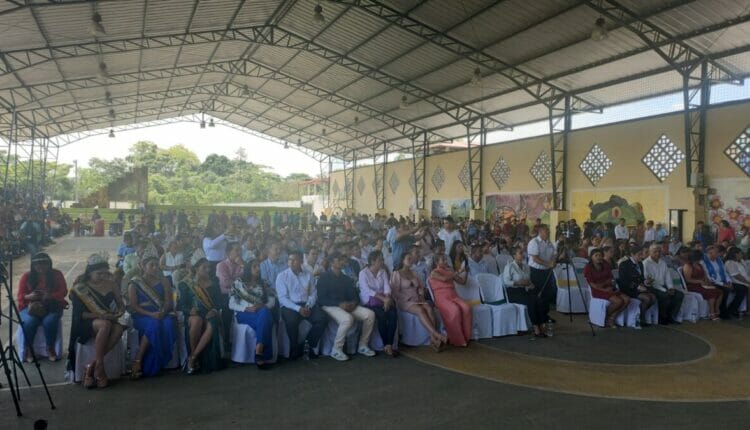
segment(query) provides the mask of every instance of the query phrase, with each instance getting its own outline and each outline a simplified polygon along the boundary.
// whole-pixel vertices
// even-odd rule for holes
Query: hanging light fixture
[[[112,104],[113,102],[111,93],[109,91],[105,91],[105,100],[107,103],[108,104]]]
[[[113,129],[110,129],[109,134],[109,138],[115,138],[115,134]]]
[[[325,18],[322,12],[323,12],[323,8],[319,3],[315,6],[314,11],[313,20],[318,23],[322,23],[321,24],[325,22]]]
[[[354,124],[357,125],[359,124],[359,120],[358,116],[355,116],[354,119]]]
[[[297,141],[297,146],[301,146],[301,138],[298,138]]]
[[[213,118],[210,118],[209,120],[208,127],[212,128],[215,127],[215,126]]]
[[[201,129],[205,129],[206,127],[206,123],[204,119],[203,118],[200,122],[200,127]]]
[[[327,131],[326,130],[324,127],[322,130],[322,136],[326,136]]]
[[[105,62],[103,60],[99,63],[97,75],[100,79],[105,79],[109,77],[109,74],[107,66]]]
[[[599,17],[595,22],[595,26],[591,33],[590,39],[598,42],[608,38],[608,31],[606,27],[606,22],[603,17]]]
[[[245,96],[250,96],[250,90],[248,86],[246,85],[243,86],[242,94]]]
[[[99,37],[106,36],[106,32],[104,27],[103,27],[101,15],[96,11],[92,16],[91,23],[89,27],[89,34],[95,37]]]
[[[289,144],[286,140],[284,143],[284,149],[289,149]]]
[[[408,99],[406,95],[404,95],[401,97],[400,106],[399,104],[400,109],[408,109],[409,105]]]
[[[113,109],[109,109],[108,113],[110,118],[114,118],[113,119],[116,117],[115,110]]]
[[[470,81],[470,85],[476,87],[477,87],[481,86],[482,80],[481,70],[478,66],[474,71],[472,77]]]

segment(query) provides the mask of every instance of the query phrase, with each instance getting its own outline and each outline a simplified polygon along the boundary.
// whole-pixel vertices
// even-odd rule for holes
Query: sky
[[[201,129],[198,123],[188,123],[182,122],[126,131],[117,131],[115,138],[109,138],[107,134],[92,136],[61,148],[58,157],[59,162],[70,164],[76,159],[81,167],[87,167],[89,159],[96,158],[110,160],[114,158],[124,158],[133,144],[141,140],[148,140],[165,149],[178,144],[182,144],[195,153],[202,162],[212,152],[233,159],[239,146],[245,148],[248,162],[269,166],[268,170],[284,176],[294,173],[305,173],[314,177],[320,174],[320,163],[295,149],[285,149],[280,145],[219,124],[212,128]]]

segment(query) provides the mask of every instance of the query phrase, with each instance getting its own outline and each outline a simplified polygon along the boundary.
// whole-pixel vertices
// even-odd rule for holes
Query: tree
[[[200,169],[203,172],[212,172],[219,176],[226,176],[230,175],[233,171],[233,164],[226,156],[214,154],[212,154],[207,157],[205,161],[201,164]]]
[[[293,173],[288,175],[285,179],[287,180],[285,181],[300,182],[305,181],[313,179],[312,177],[305,173]]]

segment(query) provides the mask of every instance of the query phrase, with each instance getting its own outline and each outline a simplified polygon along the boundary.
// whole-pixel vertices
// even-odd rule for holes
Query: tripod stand
[[[31,383],[17,351],[13,343],[13,323],[19,324],[23,331],[27,350],[30,354],[43,386],[52,409],[56,408],[43,375],[40,364],[34,351],[33,342],[36,333],[28,333],[24,330],[22,325],[19,311],[14,300],[10,283],[12,279],[13,261],[11,256],[9,260],[9,273],[0,261],[0,281],[4,286],[9,301],[8,314],[3,313],[0,304],[0,326],[2,323],[2,318],[6,319],[8,323],[8,346],[4,347],[0,339],[0,365],[4,370],[11,395],[13,399],[17,415],[22,417],[22,412],[19,405],[20,395],[20,389],[18,381],[18,370],[20,370],[28,386],[31,387]]]

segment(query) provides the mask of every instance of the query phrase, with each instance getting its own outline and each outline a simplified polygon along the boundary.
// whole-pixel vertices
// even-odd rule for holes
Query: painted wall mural
[[[666,222],[668,218],[666,203],[668,199],[666,190],[661,188],[654,188],[650,189],[626,190],[608,190],[574,191],[571,195],[571,216],[580,222],[590,220],[617,224],[620,218],[625,218],[628,225],[634,225],[639,221],[653,220],[655,222]]]
[[[750,227],[750,180],[746,179],[725,179],[723,180],[712,180],[709,187],[716,192],[708,195],[708,219],[711,224],[712,229],[718,229],[718,225],[721,220],[727,220],[735,231],[739,231],[742,226]]]
[[[471,204],[471,199],[456,199],[452,200],[445,199],[441,200],[432,200],[431,209],[431,216],[445,217],[451,215],[454,219],[463,218],[467,218],[470,216]]]
[[[527,223],[532,225],[536,218],[541,218],[543,223],[549,223],[549,213],[552,208],[552,193],[522,193],[520,194],[501,194],[487,195],[485,201],[485,209],[486,219],[495,221],[513,218],[522,219],[526,219]]]

